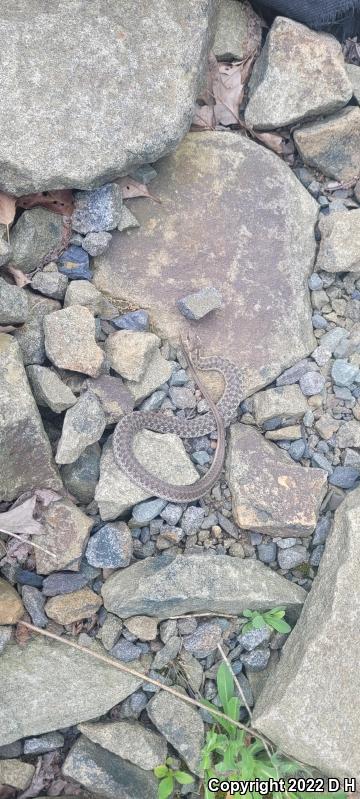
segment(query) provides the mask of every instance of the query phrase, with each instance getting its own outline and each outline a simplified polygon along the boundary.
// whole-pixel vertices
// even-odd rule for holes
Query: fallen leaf
[[[191,129],[194,130],[213,130],[215,127],[214,105],[202,105],[196,104]]]
[[[7,238],[9,243],[9,228],[13,221],[15,216],[16,210],[16,198],[9,195],[5,193],[0,191],[0,224],[6,225],[7,231]]]
[[[241,61],[233,62],[218,62],[213,52],[209,53],[206,83],[197,104],[192,126],[196,129],[207,127],[212,129],[218,125],[226,126],[237,124],[244,128],[245,126],[239,116],[239,109],[244,96],[245,88],[251,72],[256,55],[255,49],[250,55]],[[198,105],[201,101],[206,105]],[[209,110],[205,110],[206,106]]]
[[[260,132],[253,130],[251,132],[254,137],[259,141],[263,143],[267,148],[273,151],[279,155],[282,155],[284,151],[283,148],[284,144],[284,140],[282,136],[276,133],[264,132]]]
[[[40,522],[35,519],[33,515],[35,510],[37,499],[35,494],[17,507],[13,507],[4,513],[0,514],[0,529],[4,532],[20,534],[21,533],[28,535],[35,535],[42,534],[44,531]]]
[[[136,181],[132,178],[128,176],[124,176],[115,180],[115,182],[121,187],[122,191],[122,195],[123,199],[130,199],[140,197],[146,197],[151,199],[158,203],[161,203],[161,200],[157,197],[149,192],[148,188],[146,185]]]
[[[31,283],[31,279],[21,270],[16,268],[9,263],[6,267],[6,271],[14,278],[15,284],[19,287],[23,287]]]
[[[44,489],[35,489],[34,494],[44,507],[46,507],[53,502],[62,499],[62,495],[51,489]]]
[[[36,206],[41,206],[56,213],[66,216],[71,216],[73,212],[74,203],[72,190],[54,190],[34,193],[17,198],[16,203],[17,207],[25,209],[30,209]]]

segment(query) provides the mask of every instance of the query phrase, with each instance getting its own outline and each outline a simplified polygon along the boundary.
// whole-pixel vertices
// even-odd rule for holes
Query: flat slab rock
[[[148,0],[145,16],[131,3],[118,4],[118,0],[99,0],[95,3],[87,3],[82,0],[63,0],[52,5],[45,0],[8,0],[2,11],[0,26],[0,50],[4,54],[0,67],[0,81],[2,89],[2,110],[0,124],[0,188],[17,195],[63,187],[88,188],[116,178],[142,163],[152,162],[174,148],[188,130],[211,37],[216,7],[216,0],[200,3],[196,0],[185,0],[180,4],[167,0]],[[54,55],[61,52],[61,70]]]
[[[259,561],[235,559],[229,556],[201,555],[176,556],[164,555],[156,558],[148,558],[110,576],[103,586],[102,593],[106,609],[123,618],[142,614],[163,619],[169,616],[193,612],[240,613],[245,609],[267,609],[279,605],[285,605],[296,613],[300,608],[306,595],[303,589],[271,571]]]
[[[174,340],[188,330],[189,322],[181,316],[176,305],[178,299],[209,285],[214,286],[223,298],[223,306],[195,324],[206,354],[225,355],[240,367],[244,382],[244,393],[248,394],[266,385],[285,369],[311,352],[315,348],[306,279],[312,267],[315,252],[314,229],[317,213],[315,202],[283,163],[274,154],[234,133],[208,132],[187,136],[175,153],[157,164],[158,177],[151,184],[153,193],[160,197],[162,205],[140,198],[127,204],[140,221],[140,228],[124,233],[116,232],[106,253],[95,259],[95,285],[110,297],[130,306],[142,307],[144,296],[160,336]]]
[[[64,728],[103,714],[138,688],[142,682],[109,666],[84,653],[74,650],[59,642],[35,638],[22,647],[14,643],[8,644],[0,659],[0,702],[2,710],[2,722],[0,732],[0,746],[22,738]],[[107,654],[103,647],[96,643],[94,649],[102,654]]]
[[[235,424],[231,426],[226,466],[226,474],[233,501],[233,511],[235,520],[240,527],[276,536],[308,536],[315,528],[319,510],[327,486],[327,475],[323,470],[303,467],[294,463],[292,459],[275,445],[266,441],[260,433],[248,425]]]
[[[358,623],[360,608],[359,593],[356,589],[359,583],[360,544],[359,533],[360,488],[349,494],[335,514],[334,528],[328,539],[317,577],[306,601],[299,621],[284,647],[279,665],[269,678],[256,706],[252,723],[285,753],[317,768],[320,772],[340,778],[350,775],[360,780],[360,674],[358,666],[360,658],[360,641],[358,633]]]
[[[62,483],[54,463],[50,444],[28,382],[19,345],[12,336],[0,333],[0,499],[6,501],[16,499],[21,493],[40,486],[61,490]]]
[[[303,125],[294,132],[294,140],[297,148],[305,163],[319,170],[325,175],[341,181],[353,180],[360,172],[360,107],[350,106],[329,117]]]

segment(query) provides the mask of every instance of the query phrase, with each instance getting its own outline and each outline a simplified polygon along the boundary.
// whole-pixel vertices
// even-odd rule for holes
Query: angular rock
[[[117,228],[120,232],[134,228],[139,227],[139,224],[136,218],[125,205],[124,207],[123,205],[121,219]],[[154,176],[156,176],[156,172]]]
[[[98,378],[88,380],[87,384],[89,388],[99,399],[105,414],[106,424],[108,426],[117,423],[124,414],[132,411],[134,406],[134,400],[129,390],[123,383],[120,377],[116,377],[111,375],[102,375]]]
[[[100,460],[101,450],[99,444],[95,443],[84,450],[77,460],[72,463],[62,466],[60,471],[63,482],[67,490],[82,504],[86,505],[93,500],[100,472]]]
[[[111,0],[101,7],[101,14],[93,7],[84,17],[82,2],[67,0],[50,8],[37,0],[29,0],[20,16],[16,0],[11,0],[3,14],[0,49],[14,54],[14,63],[18,52],[22,52],[20,72],[15,76],[5,63],[0,74],[2,96],[0,169],[2,189],[16,195],[65,187],[83,189],[102,184],[128,172],[143,163],[151,163],[176,146],[190,126],[194,101],[197,95],[215,20],[216,2],[210,1],[204,6],[193,0],[187,0],[178,7],[170,0],[164,0],[160,13],[155,0],[148,3],[146,17],[139,16],[131,6],[123,8],[120,17],[117,0]],[[53,57],[54,52],[61,52],[62,67],[61,76]],[[23,44],[24,33],[31,26],[32,40]],[[80,31],[73,49],[73,31]],[[151,94],[151,104],[144,102],[144,97]],[[21,97],[16,94],[20,84]],[[19,166],[19,151],[23,156]],[[72,134],[75,123],[76,137]],[[163,68],[159,74],[159,62]]]
[[[286,385],[284,386],[266,390],[257,394],[253,398],[253,412],[257,423],[261,425],[266,421],[276,417],[289,417],[302,418],[308,409],[308,405],[300,389],[297,385]]]
[[[300,545],[295,545],[285,549],[280,549],[278,553],[278,563],[280,568],[286,570],[290,570],[296,568],[301,565],[308,562],[309,558],[309,554],[304,546]]]
[[[175,434],[160,434],[145,430],[137,434],[134,440],[133,450],[136,457],[145,467],[155,475],[174,484],[183,485],[188,485],[196,481],[199,477],[184,448],[182,440]],[[100,467],[100,478],[95,495],[95,499],[98,504],[101,518],[105,521],[116,518],[137,503],[148,498],[153,495],[135,484],[125,473],[120,470],[115,461],[112,446],[112,439],[108,439],[103,449]]]
[[[261,434],[247,425],[235,424],[231,428],[226,467],[227,479],[232,496],[234,517],[240,528],[269,534],[273,536],[307,536],[314,530],[321,502],[326,489],[327,475],[321,470],[299,466],[277,447],[264,440]]]
[[[301,425],[293,425],[291,426],[283,427],[275,430],[266,432],[264,437],[269,440],[276,441],[280,441],[284,440],[293,441],[301,439],[302,434]]]
[[[98,232],[91,232],[86,235],[83,241],[82,246],[85,251],[91,256],[96,256],[100,255],[105,251],[109,244],[112,238],[111,233],[107,233],[106,231],[100,231]]]
[[[104,317],[116,315],[116,309],[107,299],[104,295],[96,289],[94,285],[87,280],[76,280],[69,283],[66,293],[64,303],[64,307],[75,305],[79,305],[84,306],[95,315],[99,315]]]
[[[58,464],[66,464],[75,462],[88,446],[97,442],[101,437],[106,425],[105,415],[103,410],[101,404],[95,394],[90,391],[86,391],[78,400],[75,405],[66,412],[61,437],[59,442],[55,459]]]
[[[90,531],[94,523],[93,519],[88,517],[68,499],[61,499],[48,505],[43,512],[46,546],[56,557],[52,557],[41,550],[36,549],[36,563],[37,573],[46,574],[63,569],[79,572],[80,561],[86,546]]]
[[[148,332],[150,321],[148,312],[141,309],[135,311],[131,311],[113,319],[112,322],[117,329],[131,330],[143,332]]]
[[[71,280],[92,280],[92,273],[90,266],[89,255],[83,248],[75,245],[71,245],[66,250],[62,252],[59,258],[58,263],[59,272]]]
[[[43,596],[55,596],[59,594],[64,594],[73,592],[82,588],[88,583],[88,577],[84,574],[80,573],[60,572],[51,574],[43,580]]]
[[[20,597],[16,590],[4,579],[0,577],[0,625],[16,624],[22,616],[24,612],[24,607]]]
[[[211,286],[182,298],[177,301],[177,306],[184,317],[193,320],[199,320],[211,312],[221,307],[222,298],[217,289]]]
[[[151,720],[159,731],[179,753],[191,770],[196,773],[200,772],[199,765],[200,755],[204,740],[204,724],[198,711],[176,697],[161,690],[147,705],[147,712]]]
[[[54,213],[40,207],[24,211],[12,229],[11,239],[12,253],[12,261],[15,266],[25,272],[29,272],[41,266],[45,260],[51,260],[51,253],[61,245],[63,234],[63,217],[59,214]],[[2,185],[7,181],[3,173]],[[3,158],[0,153],[0,163]]]
[[[33,624],[39,627],[46,627],[48,621],[45,615],[44,610],[45,598],[39,589],[33,586],[24,585],[22,589],[22,597],[24,605],[30,616]]]
[[[149,363],[149,361],[154,352],[160,345],[160,339],[152,333],[136,332],[125,330],[121,330],[108,337],[106,344],[106,352],[110,362],[111,367],[124,378],[130,381],[138,382],[143,378]]]
[[[23,364],[19,345],[13,337],[5,334],[0,334],[0,436],[1,440],[0,455],[0,499],[6,501],[17,498],[21,493],[38,487],[60,489],[62,484],[53,461],[50,444],[28,382]]]
[[[360,107],[349,106],[331,117],[302,126],[294,132],[294,139],[298,150],[305,163],[319,170],[326,175],[341,181],[351,180],[360,173]]]
[[[118,640],[122,630],[123,624],[121,620],[113,614],[107,613],[106,618],[99,632],[97,637],[101,640],[104,646],[107,650],[111,650],[115,645]]]
[[[360,424],[357,420],[352,420],[343,424],[338,431],[336,438],[337,445],[342,449],[349,447],[360,447]]]
[[[358,594],[349,591],[349,587],[358,584],[360,549],[358,525],[360,506],[360,488],[351,493],[336,511],[334,528],[327,541],[318,574],[303,609],[301,617],[282,650],[282,657],[274,673],[269,677],[257,703],[253,717],[254,726],[267,736],[277,747],[291,756],[313,766],[323,773],[341,778],[345,776],[360,777],[360,733],[358,721],[360,708],[360,683],[357,665],[360,657],[360,645],[358,633]],[[343,735],[342,718],[347,720],[347,735]]]
[[[146,616],[135,616],[127,620],[126,625],[127,629],[140,640],[145,641],[151,640],[155,640],[157,636],[157,620]]]
[[[122,191],[119,185],[115,183],[109,183],[90,191],[80,191],[75,193],[74,202],[74,210],[72,216],[72,229],[82,234],[88,234],[92,232],[106,231],[116,228],[120,221],[122,210]],[[85,245],[84,249],[88,251]]]
[[[221,0],[216,27],[213,50],[217,57],[231,56],[235,60],[243,59],[250,55],[255,49],[260,47],[262,37],[261,20],[254,12],[249,2],[240,3],[236,0]]]
[[[0,744],[7,744],[20,738],[64,728],[103,714],[138,688],[141,683],[138,679],[123,673],[83,652],[79,652],[59,642],[41,639],[37,635],[23,647],[10,643],[0,658],[0,687],[2,711],[2,723],[0,733]],[[107,651],[97,644],[92,648],[105,656]],[[34,675],[41,675],[41,679],[34,679]]]
[[[245,609],[266,609],[279,605],[284,605],[295,611],[299,609],[305,597],[305,591],[274,573],[258,561],[249,559],[243,560],[221,555],[189,555],[179,556],[164,555],[154,558],[149,558],[134,564],[123,571],[115,573],[108,578],[101,589],[106,609],[123,618],[143,614],[163,619],[173,615],[195,612],[206,612],[239,614]]]
[[[151,770],[157,766],[165,763],[167,752],[167,747],[163,738],[137,721],[116,721],[111,723],[89,722],[78,725],[80,732],[89,739],[103,748],[146,770]]]
[[[360,257],[359,253],[360,245],[360,209],[349,212],[337,213],[326,216],[321,216],[319,224],[319,228],[321,235],[320,246],[316,264],[316,269],[332,273],[348,271],[356,273],[360,273]]]
[[[158,782],[154,775],[138,767],[92,742],[88,738],[81,736],[77,740],[67,756],[62,769],[63,774],[79,782],[97,796],[108,799],[156,799]]]
[[[30,365],[27,369],[27,373],[35,399],[38,405],[48,407],[55,413],[61,413],[75,404],[77,399],[71,390],[58,376],[52,369],[38,365]]]
[[[88,309],[79,305],[74,305],[49,315],[44,319],[45,341],[46,354],[55,366],[73,371],[82,372],[93,377],[100,376],[104,363],[104,353],[95,341],[95,324],[93,316]]]
[[[222,638],[222,631],[220,625],[214,622],[206,622],[199,625],[193,633],[184,637],[183,644],[185,651],[189,652],[199,659],[204,658],[215,651]]]
[[[38,755],[61,748],[64,744],[64,737],[61,733],[53,732],[34,738],[27,738],[24,743],[24,755],[32,754]]]
[[[303,394],[310,397],[319,394],[323,391],[325,384],[325,379],[323,375],[317,372],[308,372],[300,378],[299,383],[300,388]]]
[[[9,785],[20,790],[26,789],[30,783],[35,771],[35,766],[20,760],[12,759],[0,760],[0,783],[3,785]]]
[[[95,567],[104,568],[123,568],[129,565],[132,555],[132,537],[129,529],[125,522],[118,522],[111,524],[107,524],[102,527],[91,537],[86,550],[86,557],[88,562]]]
[[[159,335],[177,342],[181,333],[186,334],[188,323],[178,312],[175,301],[199,288],[199,274],[206,285],[213,285],[223,297],[223,308],[199,321],[203,350],[210,355],[225,355],[242,370],[245,396],[261,388],[277,377],[282,371],[310,353],[315,348],[306,283],[315,255],[314,226],[317,214],[316,203],[281,161],[264,148],[232,133],[206,132],[185,138],[174,155],[162,160],[157,166],[159,175],[152,184],[154,193],[161,196],[162,204],[157,206],[142,197],[128,202],[130,210],[134,209],[142,227],[125,237],[115,232],[108,251],[95,260],[94,284],[110,297],[142,307],[145,295],[150,315],[156,319]],[[194,241],[197,242],[197,267],[194,271]]]
[[[352,88],[346,69],[340,44],[333,37],[313,31],[298,22],[279,16],[275,20],[267,37],[266,42],[256,63],[249,84],[249,100],[245,114],[246,123],[251,127],[263,130],[267,130],[292,124],[304,119],[332,113],[346,105],[352,97]]]
[[[29,317],[25,324],[22,325],[20,329],[14,332],[13,337],[17,340],[21,350],[24,365],[33,364],[43,364],[46,358],[45,347],[45,338],[43,321],[46,315],[60,309],[60,303],[54,300],[30,293],[28,294],[29,310]]]
[[[102,604],[101,598],[89,588],[83,588],[75,592],[50,598],[45,605],[45,611],[48,617],[62,625],[66,625],[83,619],[92,617],[98,611]]]
[[[158,388],[169,380],[172,372],[172,367],[170,362],[164,358],[158,349],[155,349],[147,364],[145,372],[143,376],[139,382],[127,380],[126,385],[133,397],[136,405],[137,405],[154,392]]]
[[[38,271],[31,280],[31,287],[35,290],[48,297],[59,300],[63,299],[65,295],[68,283],[67,277],[57,271],[52,272]]]
[[[8,283],[2,278],[0,278],[0,325],[20,324],[23,323],[27,320],[29,314],[29,310],[27,292],[23,289]]]

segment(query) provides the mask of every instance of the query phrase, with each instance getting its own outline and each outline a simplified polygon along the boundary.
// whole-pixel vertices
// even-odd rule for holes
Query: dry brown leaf
[[[209,53],[206,84],[199,100],[203,102],[205,106],[196,106],[195,114],[192,125],[197,129],[201,127],[213,128],[217,125],[227,126],[237,124],[244,125],[239,116],[239,110],[244,94],[245,87],[250,75],[256,54],[255,50],[251,55],[241,61],[231,63],[227,62],[218,62],[213,52]],[[207,113],[205,107],[210,109]]]
[[[13,221],[15,216],[16,210],[16,198],[13,197],[4,192],[0,191],[0,224],[6,225],[7,231],[7,238],[9,242],[9,228]]]
[[[15,284],[19,287],[23,287],[31,283],[31,279],[21,270],[16,268],[9,263],[6,267],[6,271],[14,278]]]
[[[283,152],[284,140],[282,136],[276,133],[268,132],[260,132],[252,130],[252,134],[257,140],[261,142],[269,149],[282,156]]]
[[[0,528],[3,532],[30,535],[35,535],[42,534],[44,531],[43,527],[40,522],[35,519],[33,515],[35,510],[37,499],[35,494],[17,507],[13,507],[4,513],[0,514]]]
[[[72,190],[54,190],[34,193],[17,198],[16,203],[17,207],[25,209],[30,209],[36,206],[41,206],[56,213],[66,216],[71,216],[73,212],[74,203]]]
[[[115,180],[115,182],[121,187],[122,191],[122,195],[123,199],[130,199],[140,197],[146,197],[151,199],[158,203],[162,203],[160,199],[151,193],[146,185],[136,181],[132,178],[128,176],[124,176]]]
[[[215,128],[214,105],[202,105],[196,104],[195,111],[192,123],[191,130],[211,130]]]

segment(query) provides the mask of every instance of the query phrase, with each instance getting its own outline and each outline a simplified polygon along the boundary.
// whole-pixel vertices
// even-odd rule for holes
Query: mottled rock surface
[[[247,425],[235,424],[231,428],[226,465],[227,479],[233,499],[233,512],[236,521],[241,528],[253,530],[278,536],[308,536],[315,527],[320,506],[326,487],[326,473],[319,469],[307,469],[298,465],[276,446],[265,441],[261,434]]]
[[[50,504],[44,511],[44,523],[46,542],[46,548],[56,556],[53,557],[42,551],[36,549],[36,561],[37,571],[41,574],[46,574],[63,569],[78,572],[80,560],[84,551],[94,521],[86,515],[68,499],[62,499]]]
[[[249,55],[261,42],[262,34],[260,18],[254,12],[249,2],[246,1],[241,3],[236,0],[221,0],[217,20],[213,50],[217,57],[231,56],[236,59],[241,59]]]
[[[328,539],[317,577],[306,601],[300,619],[285,645],[279,665],[267,682],[257,703],[253,719],[254,725],[285,753],[314,766],[321,772],[341,778],[345,776],[360,777],[360,748],[359,711],[360,683],[358,666],[360,655],[360,648],[358,632],[359,601],[357,592],[350,589],[358,584],[360,551],[359,534],[360,488],[349,494],[336,513],[334,527]],[[346,717],[347,732],[344,736],[343,721]]]
[[[75,404],[77,400],[70,388],[64,383],[61,380],[55,372],[48,368],[40,365],[29,365],[27,371],[27,375],[30,381],[34,396],[38,405],[48,407],[55,413],[61,413]]]
[[[0,458],[0,499],[8,501],[16,498],[23,492],[39,486],[60,489],[62,484],[53,461],[50,444],[45,432],[41,418],[31,391],[23,364],[19,345],[13,337],[5,334],[0,334],[0,433],[1,437]]]
[[[26,647],[21,647],[14,643],[9,644],[0,660],[0,690],[2,713],[2,723],[0,733],[0,745],[16,741],[20,738],[63,728],[102,714],[129,695],[139,687],[140,681],[109,666],[84,653],[70,648],[59,642],[46,640],[35,637],[27,643]],[[106,652],[98,643],[94,649],[106,655]],[[41,675],[41,679],[34,679],[34,675]]]
[[[318,271],[322,270],[332,273],[349,271],[353,272],[360,273],[360,209],[349,212],[337,213],[326,216],[322,216],[319,223],[319,228],[321,235],[319,253],[317,258],[316,267]]]
[[[170,555],[164,555],[160,557],[146,559],[110,576],[103,586],[102,593],[106,609],[124,618],[135,615],[144,614],[162,619],[172,615],[196,612],[239,613],[246,608],[263,609],[281,605],[299,609],[305,597],[305,592],[297,585],[290,583],[255,560],[242,560],[220,555],[187,555],[175,557]]]
[[[16,624],[22,616],[24,612],[23,604],[19,595],[13,586],[4,579],[0,578],[0,625]]]
[[[99,441],[105,428],[106,423],[104,411],[98,398],[90,390],[81,395],[76,404],[66,412],[63,425],[61,437],[59,441],[55,459],[58,464],[65,464],[74,463],[84,451],[89,446]]]
[[[265,386],[285,369],[312,351],[314,346],[306,279],[311,269],[315,253],[314,226],[317,215],[316,203],[287,168],[273,153],[233,133],[209,132],[186,137],[175,153],[157,164],[158,177],[152,182],[152,190],[163,202],[156,205],[142,198],[127,203],[135,211],[141,226],[125,235],[115,232],[107,253],[95,259],[95,285],[110,297],[141,308],[145,296],[151,315],[157,320],[157,334],[174,340],[188,329],[188,321],[180,315],[176,305],[178,299],[209,285],[216,287],[223,298],[223,307],[198,322],[197,328],[205,353],[225,355],[242,369],[245,395]]]
[[[256,63],[250,80],[249,89],[250,96],[245,115],[246,122],[250,127],[267,130],[295,123],[304,119],[334,112],[346,105],[352,95],[352,87],[346,70],[340,43],[333,37],[313,31],[296,21],[279,16],[272,25],[265,44]]]
[[[41,266],[45,258],[49,256],[54,249],[58,248],[61,243],[63,235],[63,219],[61,215],[49,211],[40,207],[26,211],[22,214],[12,230],[11,242],[12,250],[12,261],[16,267],[25,272],[29,272]],[[3,156],[0,152],[0,164]]]
[[[134,721],[119,721],[110,723],[95,723],[87,722],[79,725],[80,732],[95,743],[145,770],[151,770],[157,766],[165,763],[167,752],[167,747],[164,739],[151,730]]]
[[[87,308],[79,305],[73,305],[45,317],[44,322],[46,354],[55,366],[87,374],[93,377],[98,377],[101,373],[105,357],[103,352],[95,341],[95,324],[93,316]]]
[[[304,162],[317,169],[326,175],[341,181],[347,181],[352,179],[360,173],[360,107],[349,106],[336,114],[318,121],[307,124],[297,129],[294,133],[294,141]]]
[[[197,709],[186,704],[176,697],[161,690],[157,695],[152,698],[147,707],[147,712],[151,720],[157,728],[180,754],[190,769],[199,774],[199,762],[201,751],[204,741],[204,724]]]
[[[65,187],[85,189],[111,180],[143,163],[152,162],[175,147],[190,126],[193,108],[213,29],[216,5],[213,0],[200,5],[196,0],[186,0],[178,5],[169,0],[150,0],[146,15],[139,15],[130,3],[120,9],[117,0],[101,0],[94,6],[87,4],[85,16],[83,0],[62,0],[61,4],[50,5],[44,0],[31,0],[21,6],[14,0],[9,1],[3,11],[0,30],[0,49],[7,52],[16,70],[9,69],[7,59],[1,68],[2,108],[0,131],[0,157],[1,189],[17,195]],[[73,135],[72,113],[76,111],[76,136]],[[61,53],[61,71],[53,52]],[[26,36],[30,26],[32,31],[31,40]],[[73,38],[74,29],[77,33],[75,49]],[[151,97],[151,103],[144,102],[144,97]],[[19,168],[19,151],[23,156]]]

